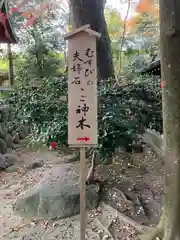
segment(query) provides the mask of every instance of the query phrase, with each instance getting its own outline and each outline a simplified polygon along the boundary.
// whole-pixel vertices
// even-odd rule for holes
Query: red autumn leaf
[[[17,7],[12,7],[10,10],[11,13],[17,13],[19,11]]]

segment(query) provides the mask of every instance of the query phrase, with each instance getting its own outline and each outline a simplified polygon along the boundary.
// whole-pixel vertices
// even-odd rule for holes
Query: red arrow
[[[86,142],[90,140],[90,138],[86,137],[82,138],[77,138],[77,140],[83,141],[87,141]]]

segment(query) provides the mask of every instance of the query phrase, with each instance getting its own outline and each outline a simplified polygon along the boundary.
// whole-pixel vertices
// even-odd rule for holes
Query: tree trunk
[[[180,229],[178,225],[180,222],[180,45],[179,47],[180,39],[180,1],[178,0],[171,1],[167,0],[160,0],[160,28],[161,48],[162,70],[162,78],[165,82],[165,87],[163,90],[163,103],[164,139],[165,159],[166,173],[164,211],[164,240],[180,240]]]
[[[180,230],[179,226],[180,222],[180,0],[175,0],[171,1],[167,0],[160,0],[160,32],[161,44],[162,78],[165,82],[165,86],[163,90],[163,105],[164,145],[165,165],[166,169],[165,184],[165,194],[163,214],[161,222],[161,227],[157,228],[155,233],[162,233],[163,240],[180,240]],[[147,240],[151,239],[155,240],[155,234],[153,234],[148,238],[144,238]]]
[[[14,78],[13,63],[13,58],[11,48],[11,44],[8,43],[7,46],[8,57],[9,65],[9,78],[10,86],[13,86],[14,84]]]
[[[77,28],[83,25],[90,24],[91,28],[96,31],[102,34],[101,38],[97,43],[97,57],[98,73],[98,77],[101,79],[107,79],[110,77],[114,76],[114,69],[113,65],[111,49],[110,45],[110,41],[104,16],[105,0],[70,0],[69,3],[70,3],[71,21],[73,29]]]

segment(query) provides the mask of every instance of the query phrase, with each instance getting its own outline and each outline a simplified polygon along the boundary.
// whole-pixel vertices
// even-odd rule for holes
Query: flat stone
[[[48,219],[63,218],[70,217],[79,213],[80,211],[80,195],[79,182],[78,176],[74,167],[69,165],[62,165],[51,170],[51,173],[47,176],[39,183],[32,188],[23,194],[23,196],[18,199],[13,207],[14,211],[23,216],[29,217],[33,217],[41,219]],[[87,187],[86,193],[87,205],[88,209],[94,208],[98,205],[99,201],[99,185],[91,185]]]
[[[18,160],[18,158],[13,154],[8,153],[4,155],[0,155],[0,169],[3,169],[4,170],[15,164]]]
[[[19,169],[18,166],[13,165],[13,166],[8,167],[5,171],[8,173],[12,173],[17,171]]]
[[[27,166],[27,169],[30,170],[42,167],[44,165],[44,161],[42,160],[38,160],[40,161],[36,160],[38,161],[33,162]]]

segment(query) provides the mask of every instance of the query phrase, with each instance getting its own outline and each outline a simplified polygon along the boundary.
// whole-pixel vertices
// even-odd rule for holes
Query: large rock
[[[5,139],[0,138],[0,153],[3,154],[7,153],[7,143],[3,140]]]
[[[133,203],[127,199],[123,192],[115,188],[111,188],[113,189],[110,189],[106,192],[104,194],[103,199],[105,203],[118,210],[118,211],[122,213],[126,213],[126,214],[133,211]]]
[[[0,110],[1,120],[3,122],[7,122],[9,117],[9,110],[7,106],[0,106]]]
[[[8,133],[6,136],[6,139],[5,140],[7,144],[7,148],[13,148],[13,142],[11,134]]]
[[[23,194],[23,196],[18,199],[13,207],[14,211],[25,217],[33,217],[43,219],[65,218],[72,216],[80,212],[80,193],[78,177],[76,173],[76,169],[71,165],[62,165],[50,170],[52,172],[47,176],[39,183],[32,188]],[[97,206],[99,202],[99,185],[92,185],[87,187],[87,208],[93,208]]]
[[[125,192],[115,188],[110,189],[106,192],[105,193],[103,197],[104,202],[107,204],[120,212],[125,214],[141,224],[145,224],[148,222],[148,218],[146,216],[143,208],[138,198],[134,193],[130,191],[130,187],[128,188],[129,181],[124,181],[121,183],[122,189],[126,186],[127,188]]]
[[[162,211],[162,207],[161,207],[160,203],[155,200],[151,191],[147,190],[146,191],[145,190],[141,196],[140,195],[140,200],[146,214],[149,220],[149,224],[154,225],[152,224],[156,225],[159,222]]]
[[[0,155],[0,169],[3,170],[4,170],[15,164],[16,161],[17,163],[17,159],[18,160],[16,156],[12,154],[7,154],[3,155]]]
[[[42,167],[44,165],[44,161],[42,160],[38,160],[33,162],[29,164],[28,163],[27,170],[30,170]]]
[[[6,135],[7,131],[6,133],[4,123],[0,123],[0,138],[5,139]]]

